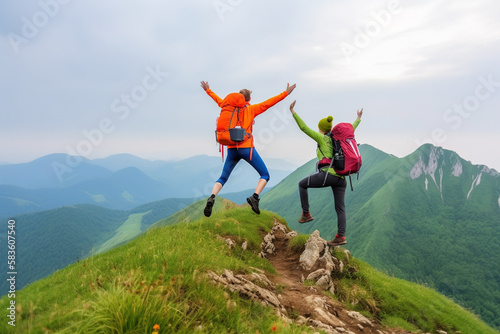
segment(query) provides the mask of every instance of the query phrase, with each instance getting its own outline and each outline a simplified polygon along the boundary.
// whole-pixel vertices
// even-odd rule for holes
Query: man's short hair
[[[250,96],[252,92],[253,91],[251,91],[247,89],[241,89],[239,93],[243,95],[244,95],[245,99],[245,101],[249,102],[248,101],[250,100]]]

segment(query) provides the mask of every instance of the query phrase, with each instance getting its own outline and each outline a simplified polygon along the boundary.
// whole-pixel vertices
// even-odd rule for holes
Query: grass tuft
[[[298,235],[294,237],[289,240],[288,247],[294,252],[295,252],[299,253],[304,251],[305,247],[305,245],[310,235],[306,234],[298,234]]]

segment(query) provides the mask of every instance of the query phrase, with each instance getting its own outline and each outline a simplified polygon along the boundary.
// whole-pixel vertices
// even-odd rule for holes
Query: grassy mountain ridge
[[[164,200],[152,202],[138,206],[131,210],[114,210],[88,204],[73,205],[55,209],[20,215],[14,218],[16,220],[18,240],[21,248],[19,255],[22,259],[20,266],[21,270],[32,268],[27,275],[23,275],[18,282],[18,287],[22,287],[78,260],[89,256],[92,252],[99,253],[125,243],[141,234],[157,221],[175,221],[182,211],[184,215],[189,211],[187,218],[202,218],[205,199],[175,198],[169,198]],[[229,207],[228,201],[218,196],[213,212]],[[7,291],[7,282],[3,280],[0,284],[0,291]],[[7,263],[1,263],[0,268],[7,272]],[[6,241],[6,234],[1,234],[0,240]],[[236,198],[241,197],[239,193]]]
[[[160,333],[191,333],[196,330],[202,333],[238,333],[249,332],[312,333],[311,328],[286,323],[270,309],[211,284],[204,274],[208,270],[219,272],[228,269],[236,272],[249,273],[260,270],[273,274],[274,269],[267,260],[258,256],[263,234],[271,229],[274,217],[286,224],[284,220],[272,212],[264,211],[257,216],[247,207],[217,211],[211,217],[151,229],[137,239],[104,253],[92,256],[59,271],[16,292],[16,328],[9,326],[6,321],[0,323],[1,333],[28,332],[88,333],[107,332],[151,332],[154,324],[160,324]],[[353,260],[357,269],[341,278],[341,296],[351,296],[346,302],[354,307],[359,307],[362,293],[369,293],[376,311],[380,321],[430,331],[442,328],[469,333],[497,333],[476,318],[444,297],[421,286],[386,276],[358,260]],[[220,236],[231,237],[238,245],[233,249],[229,249]],[[0,308],[6,309],[10,300],[6,295],[0,299]],[[239,246],[246,240],[249,246],[245,251]]]
[[[19,277],[17,284],[18,289],[53,272],[89,255],[93,252],[106,250],[130,240],[144,231],[161,217],[169,216],[192,203],[193,199],[167,199],[141,206],[129,211],[121,210],[113,210],[93,205],[83,204],[16,216],[16,240],[19,251],[17,255],[19,271],[26,273]],[[7,294],[7,282],[3,280],[0,284],[0,290]],[[7,272],[7,262],[0,264],[0,268]],[[0,234],[0,240],[6,241],[7,234]],[[7,242],[2,248],[7,252]]]
[[[360,145],[363,162],[359,180],[353,180],[354,191],[346,190],[347,232],[348,247],[353,254],[379,269],[405,279],[429,284],[468,308],[472,309],[493,326],[500,327],[500,267],[500,245],[497,241],[500,237],[499,213],[500,181],[499,173],[484,166],[472,165],[453,152],[427,144],[405,158],[398,158],[384,153],[368,145]],[[309,189],[312,216],[316,219],[312,223],[300,225],[297,220],[301,212],[297,182],[314,171],[314,160],[297,170],[262,197],[261,206],[266,209],[275,211],[286,219],[292,228],[304,233],[309,233],[317,229],[329,239],[336,233],[336,217],[333,205],[333,197],[330,189]]]

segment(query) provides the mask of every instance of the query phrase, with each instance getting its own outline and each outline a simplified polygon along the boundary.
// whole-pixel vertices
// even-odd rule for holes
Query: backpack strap
[[[237,125],[239,122],[239,108],[237,107],[235,107],[232,113],[228,127],[228,131],[229,130],[231,125],[234,114],[238,108],[237,119]]]
[[[325,154],[323,153],[321,149],[319,144],[318,143],[317,148],[321,153],[323,156],[324,157],[326,158]]]
[[[219,143],[219,152],[223,153],[222,154],[222,162],[224,162],[224,147],[223,145]]]
[[[322,186],[324,186],[326,183],[327,178],[329,173],[328,170],[329,169],[332,167],[334,159],[332,158],[334,157],[332,157],[330,165],[328,169],[326,170],[325,171],[325,176],[324,181]]]

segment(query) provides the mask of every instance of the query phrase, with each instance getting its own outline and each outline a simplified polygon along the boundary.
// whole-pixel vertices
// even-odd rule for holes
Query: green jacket
[[[332,158],[333,146],[332,142],[328,135],[324,135],[317,131],[315,131],[308,127],[302,119],[301,119],[296,112],[293,116],[297,124],[302,131],[311,138],[318,143],[317,156],[318,160],[321,160],[323,157]],[[352,125],[355,130],[361,121],[357,118]],[[336,176],[343,177],[338,175],[333,168],[328,168],[329,173]],[[327,169],[326,166],[323,170]]]

